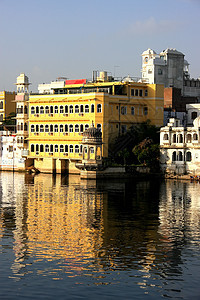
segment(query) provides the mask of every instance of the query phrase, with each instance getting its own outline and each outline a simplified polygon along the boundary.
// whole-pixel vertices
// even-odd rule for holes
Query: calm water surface
[[[132,299],[159,299],[163,298],[182,299],[200,299],[200,185],[196,183],[171,181],[162,182],[154,181],[106,181],[102,182],[88,181],[80,181],[78,176],[63,177],[40,174],[36,176],[3,172],[0,176],[0,299]]]

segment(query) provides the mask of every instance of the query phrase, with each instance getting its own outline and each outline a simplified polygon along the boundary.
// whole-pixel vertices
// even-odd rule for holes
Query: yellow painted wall
[[[12,101],[16,100],[15,99],[15,92],[9,92],[3,91],[1,92],[0,93],[0,116],[2,115],[3,120],[12,112],[16,113],[16,103]],[[1,103],[2,101],[2,105]]]

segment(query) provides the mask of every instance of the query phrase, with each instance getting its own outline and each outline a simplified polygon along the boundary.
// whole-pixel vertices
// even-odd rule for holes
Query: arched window
[[[172,155],[172,160],[173,162],[176,161],[176,151],[174,151]]]
[[[186,141],[187,143],[191,143],[192,138],[191,135],[192,134],[187,134]]]
[[[73,113],[73,105],[70,105],[69,108],[69,113]]]
[[[173,137],[173,143],[176,143],[176,134],[174,134]]]
[[[40,108],[40,114],[44,114],[44,107],[42,105]]]
[[[49,132],[49,125],[45,125],[45,132]]]
[[[192,159],[191,152],[189,150],[186,154],[186,161],[191,161]]]
[[[25,106],[24,109],[24,113],[27,114],[27,106]]]
[[[89,127],[89,124],[85,124],[85,129],[86,131]]]
[[[79,132],[79,125],[77,123],[75,126],[75,132]]]
[[[183,143],[183,136],[184,135],[180,134],[178,136],[178,143]]]
[[[39,106],[36,106],[36,114],[39,114]]]
[[[50,114],[53,114],[53,106],[50,106]]]
[[[68,145],[65,145],[65,153],[68,153]]]
[[[73,132],[73,125],[71,123],[69,126],[69,132]]]
[[[148,107],[144,107],[143,110],[145,116],[148,115]]]
[[[51,143],[50,148],[50,152],[53,153],[53,145]]]
[[[102,131],[102,127],[101,124],[97,124],[97,129],[100,131]]]
[[[198,140],[198,136],[195,132],[195,134],[193,134],[193,139],[194,141]]]
[[[79,153],[79,145],[75,145],[75,153]]]
[[[34,152],[34,144],[31,144],[31,152]]]
[[[89,105],[87,103],[85,106],[85,113],[89,113]]]
[[[49,152],[49,145],[47,143],[45,146],[45,152]]]
[[[80,113],[84,113],[84,107],[81,103],[80,108]]]
[[[58,124],[54,125],[54,132],[58,132],[58,125],[56,125]]]
[[[197,119],[197,111],[196,113],[195,111],[191,113],[191,118],[193,121],[196,117]]]
[[[60,125],[60,132],[63,132],[64,130],[64,129],[63,125]]]
[[[36,128],[36,132],[39,132],[39,125],[36,125],[35,128]]]
[[[68,114],[68,105],[65,105],[65,114]]]
[[[44,125],[40,125],[40,132],[44,132]]]
[[[58,151],[58,145],[55,145],[55,153],[59,152]]]
[[[35,107],[32,106],[31,109],[31,114],[35,114]]]
[[[58,112],[58,106],[55,106],[54,111],[56,115]]]
[[[79,105],[75,105],[75,113],[79,113]]]
[[[94,113],[94,104],[91,104],[91,113]]]
[[[179,151],[178,154],[178,161],[183,161],[183,155],[181,151]]]
[[[68,126],[69,125],[65,124],[65,132],[68,132]]]
[[[164,134],[163,140],[168,140],[168,134]]]
[[[73,153],[73,145],[70,145],[69,148],[69,152],[72,153]]]
[[[45,114],[49,114],[49,106],[45,106]]]
[[[36,155],[37,153],[38,151],[39,153],[39,146],[40,145],[36,144]]]
[[[101,113],[102,111],[102,105],[101,104],[97,104],[97,113]]]
[[[60,114],[63,114],[64,113],[64,109],[63,106],[60,106]]]
[[[27,127],[28,127],[26,123],[24,125],[24,131],[27,131]]]
[[[60,152],[64,152],[64,146],[62,145],[60,145]]]
[[[34,126],[35,125],[31,125],[31,132],[34,132],[35,131]]]
[[[52,134],[53,130],[53,124],[51,124],[50,127],[50,131]]]
[[[132,106],[131,109],[131,115],[135,115],[135,107]]]
[[[42,143],[40,146],[40,152],[44,152],[44,147]]]

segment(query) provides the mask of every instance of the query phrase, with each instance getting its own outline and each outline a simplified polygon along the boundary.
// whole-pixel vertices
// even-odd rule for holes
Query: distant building
[[[142,53],[142,77],[143,81],[145,80],[151,84],[164,84],[165,89],[164,100],[164,106],[165,110],[169,109],[184,112],[186,111],[186,104],[200,102],[200,78],[196,79],[190,78],[189,69],[189,64],[184,58],[184,54],[180,52],[175,49],[169,49],[169,48],[158,54],[153,50],[149,49]]]
[[[15,92],[13,92],[1,91],[0,94],[0,126],[4,120],[9,116],[9,114],[14,112],[15,114],[16,109],[16,105],[14,101],[15,97]]]
[[[165,172],[177,174],[184,174],[186,173],[196,175],[200,175],[200,130],[199,132],[200,124],[200,103],[198,104],[190,104],[186,105],[187,113],[187,125],[184,127],[178,118],[173,118],[169,119],[167,126],[161,128],[160,133],[160,148],[161,154],[160,159],[161,165],[161,169]]]

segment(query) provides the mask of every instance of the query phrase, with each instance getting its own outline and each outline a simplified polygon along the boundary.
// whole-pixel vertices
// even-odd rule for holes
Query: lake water
[[[0,299],[132,299],[160,299],[164,298],[181,299],[200,299],[200,184],[196,183],[172,181],[138,181],[134,180],[126,181],[80,181],[78,176],[55,176],[40,174],[34,177],[28,174],[0,172]]]

